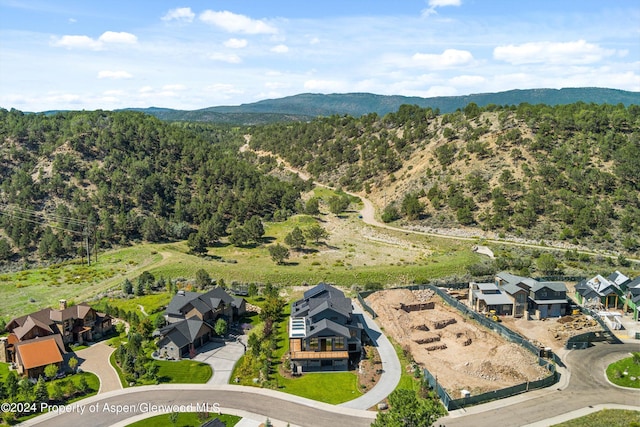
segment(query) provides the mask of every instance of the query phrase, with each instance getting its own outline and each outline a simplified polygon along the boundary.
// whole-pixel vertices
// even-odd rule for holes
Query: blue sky
[[[32,111],[56,109],[110,109],[153,106],[193,110],[218,105],[235,105],[307,92],[320,93],[366,92],[427,97],[546,87],[554,88],[592,86],[640,91],[640,3],[636,0],[597,1],[587,0],[402,0],[398,1],[360,0],[325,0],[321,2],[245,0],[174,1],[0,0],[0,107]]]

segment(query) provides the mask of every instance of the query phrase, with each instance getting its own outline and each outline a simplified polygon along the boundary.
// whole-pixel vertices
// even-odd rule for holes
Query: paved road
[[[527,393],[516,397],[469,408],[464,415],[458,413],[439,419],[437,423],[447,427],[461,427],[465,426],[484,427],[516,427],[535,423],[571,412],[605,403],[632,406],[640,409],[640,391],[616,387],[606,380],[605,369],[611,362],[628,356],[630,352],[640,350],[640,344],[634,343],[613,345],[604,343],[600,343],[586,350],[571,350],[564,360],[571,373],[569,384],[562,390],[550,389]]]
[[[177,405],[216,404],[223,409],[230,408],[249,412],[307,427],[325,427],[329,426],[352,427],[362,427],[369,426],[375,417],[375,412],[365,411],[335,406],[298,397],[271,390],[252,387],[229,385],[218,386],[212,385],[199,385],[173,384],[167,385],[136,387],[95,396],[76,403],[76,408],[85,408],[83,414],[78,411],[59,414],[50,413],[27,421],[22,425],[27,426],[66,427],[77,426],[107,427],[144,412],[144,405],[153,404]],[[115,412],[118,407],[122,409],[120,413]]]
[[[116,372],[109,362],[109,358],[111,354],[115,349],[103,343],[98,342],[85,349],[76,352],[76,357],[79,362],[78,367],[85,371],[94,373],[100,378],[100,388],[98,393],[105,393],[110,391],[122,389],[122,385]]]
[[[339,405],[346,408],[363,409],[367,409],[376,405],[388,396],[396,387],[400,381],[402,368],[394,348],[388,339],[382,332],[373,319],[361,308],[359,304],[355,300],[354,305],[354,313],[362,315],[366,324],[366,332],[373,341],[381,358],[383,372],[377,384],[368,392],[360,397]]]

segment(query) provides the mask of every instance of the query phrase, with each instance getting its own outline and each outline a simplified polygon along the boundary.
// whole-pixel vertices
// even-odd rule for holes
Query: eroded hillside
[[[640,223],[640,107],[631,107],[578,103],[555,107],[524,104],[508,107],[489,106],[482,109],[471,103],[462,111],[442,115],[431,109],[405,105],[397,112],[381,117],[371,113],[358,119],[347,116],[320,118],[308,123],[282,124],[252,129],[251,148],[275,153],[320,181],[365,194],[383,208],[382,219],[386,221],[404,221],[408,226],[464,229],[475,235],[489,232],[536,240],[558,241],[637,255]]]

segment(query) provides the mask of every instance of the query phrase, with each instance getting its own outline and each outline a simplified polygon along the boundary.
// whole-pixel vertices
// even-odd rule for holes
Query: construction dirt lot
[[[415,362],[429,370],[454,399],[460,397],[462,390],[468,390],[474,395],[540,379],[550,374],[546,369],[538,365],[536,356],[518,345],[510,342],[494,332],[483,327],[475,321],[466,318],[457,310],[445,304],[433,291],[427,290],[412,291],[407,289],[377,291],[365,299],[379,317],[377,320],[384,329],[385,333],[410,352]],[[538,340],[547,345],[547,338]],[[531,324],[535,321],[527,321]]]

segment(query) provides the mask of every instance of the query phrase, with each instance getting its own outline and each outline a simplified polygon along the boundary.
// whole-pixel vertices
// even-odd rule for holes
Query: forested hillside
[[[78,112],[49,115],[24,114],[18,111],[0,110],[0,261],[35,258],[52,259],[74,256],[83,252],[85,228],[91,235],[91,246],[96,240],[101,248],[136,240],[158,241],[190,238],[193,248],[211,244],[227,233],[230,224],[234,227],[247,223],[256,224],[258,218],[285,218],[295,210],[303,183],[284,183],[263,173],[251,163],[239,159],[237,150],[242,142],[242,134],[236,129],[200,124],[168,124],[148,115],[132,112]]]
[[[533,239],[561,241],[637,254],[640,245],[640,106],[633,106],[578,103],[556,106],[522,104],[508,107],[489,106],[481,108],[472,103],[463,109],[450,114],[439,114],[431,108],[404,105],[396,112],[381,117],[374,113],[357,118],[342,116],[319,118],[309,123],[276,124],[252,129],[251,148],[276,153],[294,166],[305,170],[320,181],[366,193],[381,206],[385,206],[382,219],[387,222],[402,220],[410,225],[439,228],[462,227],[472,230],[494,230],[499,233]]]

